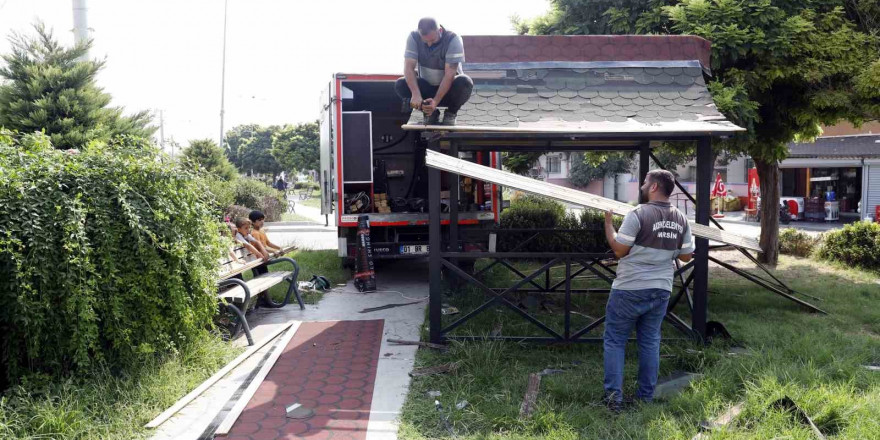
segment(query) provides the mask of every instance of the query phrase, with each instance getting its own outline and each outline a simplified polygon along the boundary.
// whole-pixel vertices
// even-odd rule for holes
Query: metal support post
[[[643,185],[645,181],[647,174],[649,170],[649,159],[651,154],[650,149],[650,143],[646,143],[641,145],[639,153],[639,186]],[[639,190],[639,195],[640,203],[647,203],[648,200],[645,199],[643,194]]]
[[[696,238],[696,245],[694,271],[692,328],[700,337],[705,338],[708,309],[708,273],[709,241],[705,238]],[[705,137],[698,140],[697,151],[697,171],[696,186],[697,190],[696,211],[696,223],[708,226],[710,221],[710,184],[713,165],[713,157],[711,147],[711,138]]]
[[[441,332],[442,328],[442,316],[441,312],[442,302],[441,255],[443,251],[441,247],[440,198],[441,194],[440,170],[433,168],[428,168],[429,247],[429,328],[430,340],[434,343],[440,343],[442,338]],[[428,148],[439,152],[439,144],[435,141],[429,144]]]
[[[459,224],[458,226],[459,209],[460,175],[455,173],[447,173],[449,192],[449,217],[450,221],[449,226],[449,252],[459,252]],[[457,159],[458,157],[458,146],[456,141],[452,141],[449,150],[449,155]]]

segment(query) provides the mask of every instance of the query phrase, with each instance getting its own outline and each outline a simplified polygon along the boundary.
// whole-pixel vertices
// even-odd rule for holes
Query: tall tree
[[[854,22],[843,0],[804,0],[796,2],[776,2],[768,0],[552,0],[552,10],[545,16],[530,22],[519,21],[514,24],[520,32],[534,34],[688,34],[701,36],[712,42],[712,69],[714,77],[708,84],[720,112],[749,131],[721,143],[721,147],[735,154],[747,154],[754,159],[760,175],[763,206],[772,207],[779,204],[778,162],[786,157],[788,142],[818,136],[820,124],[830,125],[844,119],[857,123],[880,116],[880,68],[877,36],[869,31],[867,26]],[[774,265],[778,258],[778,209],[763,209],[761,217],[761,260]],[[867,3],[874,0],[850,0]]]
[[[586,187],[593,181],[617,174],[628,173],[632,169],[635,155],[626,153],[614,153],[606,155],[601,161],[597,162],[593,161],[588,155],[579,152],[577,153],[572,153],[571,159],[570,180],[572,184],[578,187]]]
[[[277,174],[283,169],[272,154],[272,137],[281,128],[273,125],[267,127],[249,124],[235,127],[231,131],[227,132],[226,141],[229,147],[226,151],[232,163],[243,173]]]
[[[232,165],[226,157],[223,150],[213,140],[207,139],[202,139],[198,140],[191,140],[188,146],[182,152],[182,161],[193,166],[197,165],[209,173],[221,179],[226,181],[234,179],[237,174],[236,168]]]
[[[257,124],[242,124],[234,127],[225,133],[225,145],[220,147],[224,147],[227,156],[231,163],[238,168],[241,169],[241,160],[239,156],[239,150],[243,144],[255,135],[259,127]]]
[[[274,133],[272,140],[272,155],[284,170],[290,171],[311,170],[317,170],[319,166],[319,126],[317,121],[292,125],[286,125]]]
[[[54,35],[41,24],[36,24],[34,37],[17,34],[11,36],[11,53],[2,56],[6,64],[0,71],[0,77],[6,80],[0,83],[0,126],[24,133],[43,131],[49,136],[54,146],[59,149],[81,148],[92,141],[105,141],[117,135],[129,135],[148,138],[156,129],[148,125],[151,120],[149,113],[144,111],[125,117],[121,107],[110,107],[111,97],[96,85],[96,75],[104,66],[104,61],[82,59],[92,42],[65,48],[55,39]]]

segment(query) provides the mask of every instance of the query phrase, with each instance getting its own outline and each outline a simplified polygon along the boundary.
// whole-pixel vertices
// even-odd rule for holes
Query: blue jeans
[[[625,290],[612,289],[606,308],[606,316],[604,336],[604,387],[606,395],[621,402],[624,370],[625,347],[632,329],[636,326],[639,362],[637,398],[647,402],[651,402],[657,380],[659,368],[660,329],[671,293],[663,289]]]

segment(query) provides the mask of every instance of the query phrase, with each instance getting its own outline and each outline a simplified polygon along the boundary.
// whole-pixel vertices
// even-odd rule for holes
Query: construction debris
[[[401,345],[417,345],[439,350],[447,350],[448,347],[440,344],[436,344],[428,342],[418,341],[414,341],[395,339],[386,339],[387,342],[396,344]]]
[[[291,405],[286,407],[286,417],[294,419],[307,419],[312,417],[316,413],[312,409],[304,407],[299,403],[295,403]]]
[[[880,366],[876,365],[864,365],[863,367],[868,370],[871,371],[880,371]]]
[[[441,314],[444,315],[454,315],[460,313],[459,309],[453,306],[444,306],[441,310]]]
[[[802,424],[808,425],[819,440],[824,440],[827,438],[821,432],[804,410],[799,407],[790,397],[785,396],[773,402],[771,406],[775,408],[781,409],[787,412],[791,412]]]
[[[677,371],[666,377],[659,379],[655,388],[654,397],[657,399],[665,399],[679,393],[693,381],[702,378],[703,374],[692,373],[681,371]]]
[[[410,305],[417,304],[421,303],[423,301],[413,301],[415,302],[389,304],[382,306],[370,308],[362,309],[359,313],[363,314],[364,313],[368,313],[383,310]]]
[[[440,391],[428,391],[426,394],[430,397],[435,399],[438,397],[442,396],[442,392]]]
[[[470,403],[466,400],[462,400],[456,404],[456,408],[457,410],[461,410],[468,406],[469,404]]]
[[[730,407],[725,411],[711,420],[702,422],[700,425],[701,432],[694,436],[691,440],[702,440],[706,438],[705,432],[721,429],[730,424],[744,409],[744,401]]]
[[[435,400],[435,407],[440,415],[442,424],[445,429],[451,436],[455,437],[455,433],[453,427],[449,421],[448,417],[444,412],[441,404],[439,400]]]
[[[541,374],[539,373],[533,373],[529,375],[527,388],[521,405],[519,417],[521,419],[530,418],[535,409],[538,395],[540,390]]]
[[[418,377],[427,376],[446,373],[453,372],[458,368],[458,364],[454,363],[449,363],[430,367],[415,369],[411,372],[409,374],[410,377]]]

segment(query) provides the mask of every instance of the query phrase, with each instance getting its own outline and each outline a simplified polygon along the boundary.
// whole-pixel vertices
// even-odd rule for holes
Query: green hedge
[[[848,265],[873,270],[880,270],[880,224],[863,222],[858,222],[846,225],[842,229],[826,233],[823,242],[818,251],[818,256],[826,260],[835,261]]]
[[[320,189],[320,185],[316,182],[310,181],[298,182],[293,183],[293,189],[297,190],[304,189],[310,189],[314,191]]]
[[[91,145],[80,152],[54,150],[44,135],[17,136],[0,130],[0,304],[0,375],[11,382],[28,373],[60,375],[100,363],[116,369],[139,363],[147,356],[168,352],[201,335],[209,328],[217,308],[215,284],[216,263],[222,252],[218,227],[205,184],[200,178],[161,157],[155,148],[135,139],[118,139],[107,145]]]
[[[781,231],[779,237],[779,245],[780,253],[790,255],[801,257],[807,257],[811,256],[817,245],[821,242],[821,238],[812,236],[804,232],[791,228],[786,228]]]
[[[528,252],[605,252],[609,250],[604,233],[604,212],[585,208],[579,215],[567,213],[563,205],[550,199],[533,196],[522,196],[512,201],[510,207],[502,211],[499,229],[569,229],[577,231],[561,233],[544,233],[522,247],[517,248],[522,242],[533,236],[534,232],[519,232],[499,233],[497,249],[500,253],[514,250]],[[615,217],[615,227],[619,228],[622,218]]]

